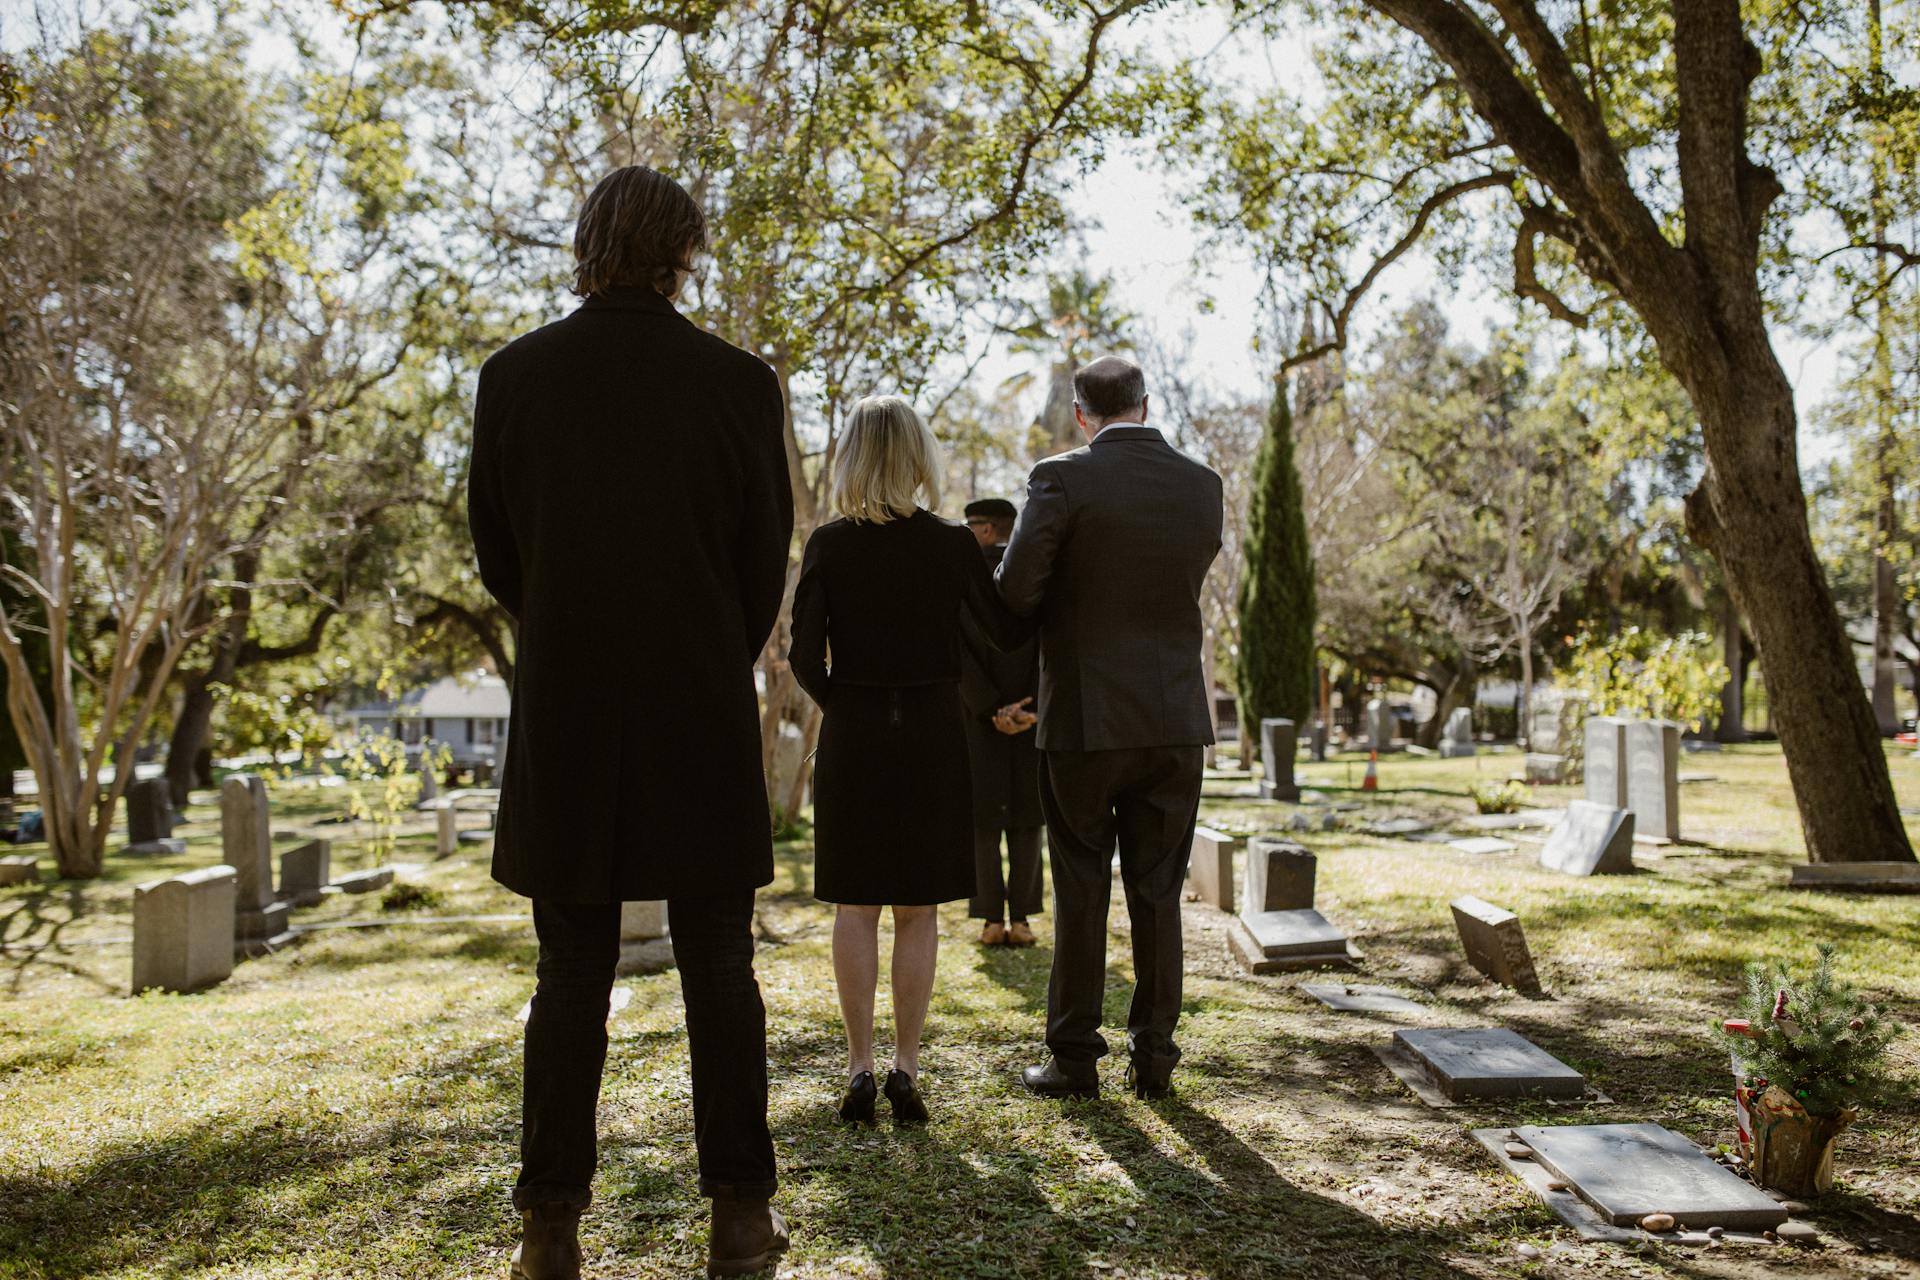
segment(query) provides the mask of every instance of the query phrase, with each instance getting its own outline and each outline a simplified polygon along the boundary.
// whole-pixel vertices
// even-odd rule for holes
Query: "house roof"
[[[401,698],[396,714],[408,717],[439,718],[506,718],[510,712],[510,695],[505,681],[495,674],[471,673],[466,675],[444,677],[422,689],[411,692]]]

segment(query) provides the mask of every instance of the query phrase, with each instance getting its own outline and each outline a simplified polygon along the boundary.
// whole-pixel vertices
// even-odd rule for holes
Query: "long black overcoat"
[[[1040,827],[1044,821],[1039,791],[1039,756],[1035,728],[1015,735],[1002,734],[992,723],[995,710],[1031,697],[1037,701],[1026,709],[1037,712],[1039,661],[1037,640],[1031,637],[1005,653],[995,649],[969,613],[961,616],[963,647],[961,694],[972,773],[975,827],[982,831]],[[997,567],[1005,550],[1000,545],[983,548],[985,564]]]
[[[570,316],[525,335],[494,354],[480,371],[468,514],[482,580],[517,621],[517,657],[493,871],[498,882],[523,895],[580,903],[661,898],[761,886],[772,878],[771,838],[752,668],[779,612],[790,548],[792,513],[779,383],[765,362],[698,329],[656,290],[620,288],[592,296]]]

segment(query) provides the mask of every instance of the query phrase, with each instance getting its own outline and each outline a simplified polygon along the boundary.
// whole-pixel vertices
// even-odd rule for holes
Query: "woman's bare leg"
[[[896,1026],[895,1065],[917,1080],[920,1045],[934,983],[939,935],[937,906],[893,906],[895,938],[891,967],[892,995]]]
[[[873,1027],[878,965],[878,929],[881,907],[842,905],[837,907],[832,946],[837,991],[848,1043],[848,1078],[864,1071],[873,1071]]]

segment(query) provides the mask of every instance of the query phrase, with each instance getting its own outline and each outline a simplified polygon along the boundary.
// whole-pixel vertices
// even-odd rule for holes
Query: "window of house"
[[[422,740],[422,726],[420,720],[409,718],[397,721],[399,739],[406,745],[418,745]]]
[[[491,719],[469,720],[470,732],[476,745],[493,745],[497,742],[496,734],[498,721]]]

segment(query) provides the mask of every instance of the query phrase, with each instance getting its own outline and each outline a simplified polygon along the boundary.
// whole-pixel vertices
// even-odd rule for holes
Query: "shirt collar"
[[[1112,437],[1116,439],[1135,438],[1155,438],[1164,440],[1162,433],[1156,428],[1143,423],[1128,421],[1121,421],[1109,424],[1101,429],[1092,439],[1091,443],[1098,443],[1104,438]]]

